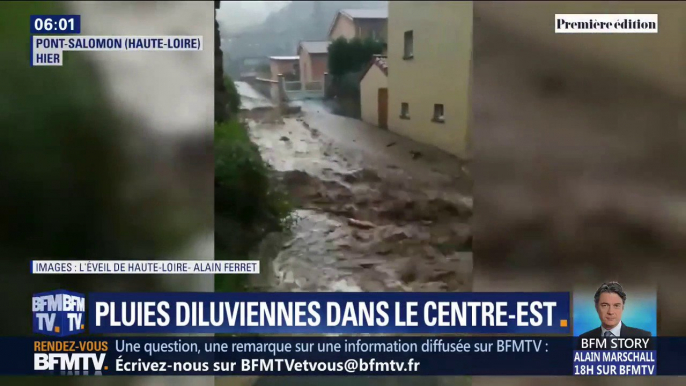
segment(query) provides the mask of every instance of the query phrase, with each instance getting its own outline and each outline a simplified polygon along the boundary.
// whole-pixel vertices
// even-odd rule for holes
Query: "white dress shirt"
[[[608,330],[601,326],[601,337],[604,337],[606,332],[609,331],[613,334],[614,337],[620,337],[620,333],[622,325],[622,324],[621,320],[615,327],[610,330]]]

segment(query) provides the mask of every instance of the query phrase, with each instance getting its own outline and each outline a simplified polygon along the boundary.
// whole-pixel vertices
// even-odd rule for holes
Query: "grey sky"
[[[291,1],[222,1],[220,9],[217,12],[217,18],[223,31],[228,32],[236,31],[251,25],[259,24],[271,13],[280,9]]]

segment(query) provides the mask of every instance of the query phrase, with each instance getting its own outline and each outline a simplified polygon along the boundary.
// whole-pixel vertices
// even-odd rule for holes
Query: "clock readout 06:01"
[[[80,15],[31,15],[30,20],[31,25],[30,30],[31,34],[57,34],[61,35],[66,34],[79,34],[81,31]]]

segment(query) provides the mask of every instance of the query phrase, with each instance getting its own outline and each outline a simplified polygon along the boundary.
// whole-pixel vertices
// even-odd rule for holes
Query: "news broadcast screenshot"
[[[682,311],[686,244],[684,120],[686,5],[678,2],[545,2],[369,1],[63,2],[4,2],[0,18],[7,31],[0,109],[0,240],[3,298],[0,375],[16,385],[61,384],[265,386],[388,386],[575,385],[601,376],[609,384],[653,384],[686,375],[685,315]]]

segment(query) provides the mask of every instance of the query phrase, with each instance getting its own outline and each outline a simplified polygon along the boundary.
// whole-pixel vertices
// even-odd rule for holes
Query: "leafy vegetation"
[[[270,179],[271,169],[262,159],[257,148],[249,139],[244,125],[236,121],[230,121],[222,124],[218,124],[215,131],[215,212],[222,215],[227,215],[243,225],[263,225],[277,227],[280,231],[286,224],[291,208],[285,193],[277,189],[272,189]]]
[[[267,233],[287,230],[293,225],[292,206],[286,193],[273,187],[270,180],[271,170],[261,157],[258,148],[251,142],[244,124],[236,120],[216,124],[214,136],[215,156],[215,255],[217,259],[246,259],[250,251]],[[216,275],[215,280],[216,289],[222,291],[239,291],[245,288],[246,275]]]
[[[332,89],[331,94],[343,99],[347,98],[355,101],[359,101],[360,95],[360,90],[359,86],[361,73],[366,67],[374,56],[383,52],[384,44],[380,42],[369,39],[364,40],[357,38],[349,40],[341,37],[333,42],[329,47],[328,68],[329,72],[332,76]]]
[[[238,114],[240,107],[240,96],[233,81],[229,76],[224,76],[224,84],[227,91],[228,99],[228,105],[229,111],[232,116],[236,116]]]
[[[370,39],[363,40],[358,38],[348,40],[342,37],[332,42],[329,48],[328,69],[330,74],[335,78],[340,78],[347,74],[362,71],[374,56],[382,53],[384,47],[383,43]]]

